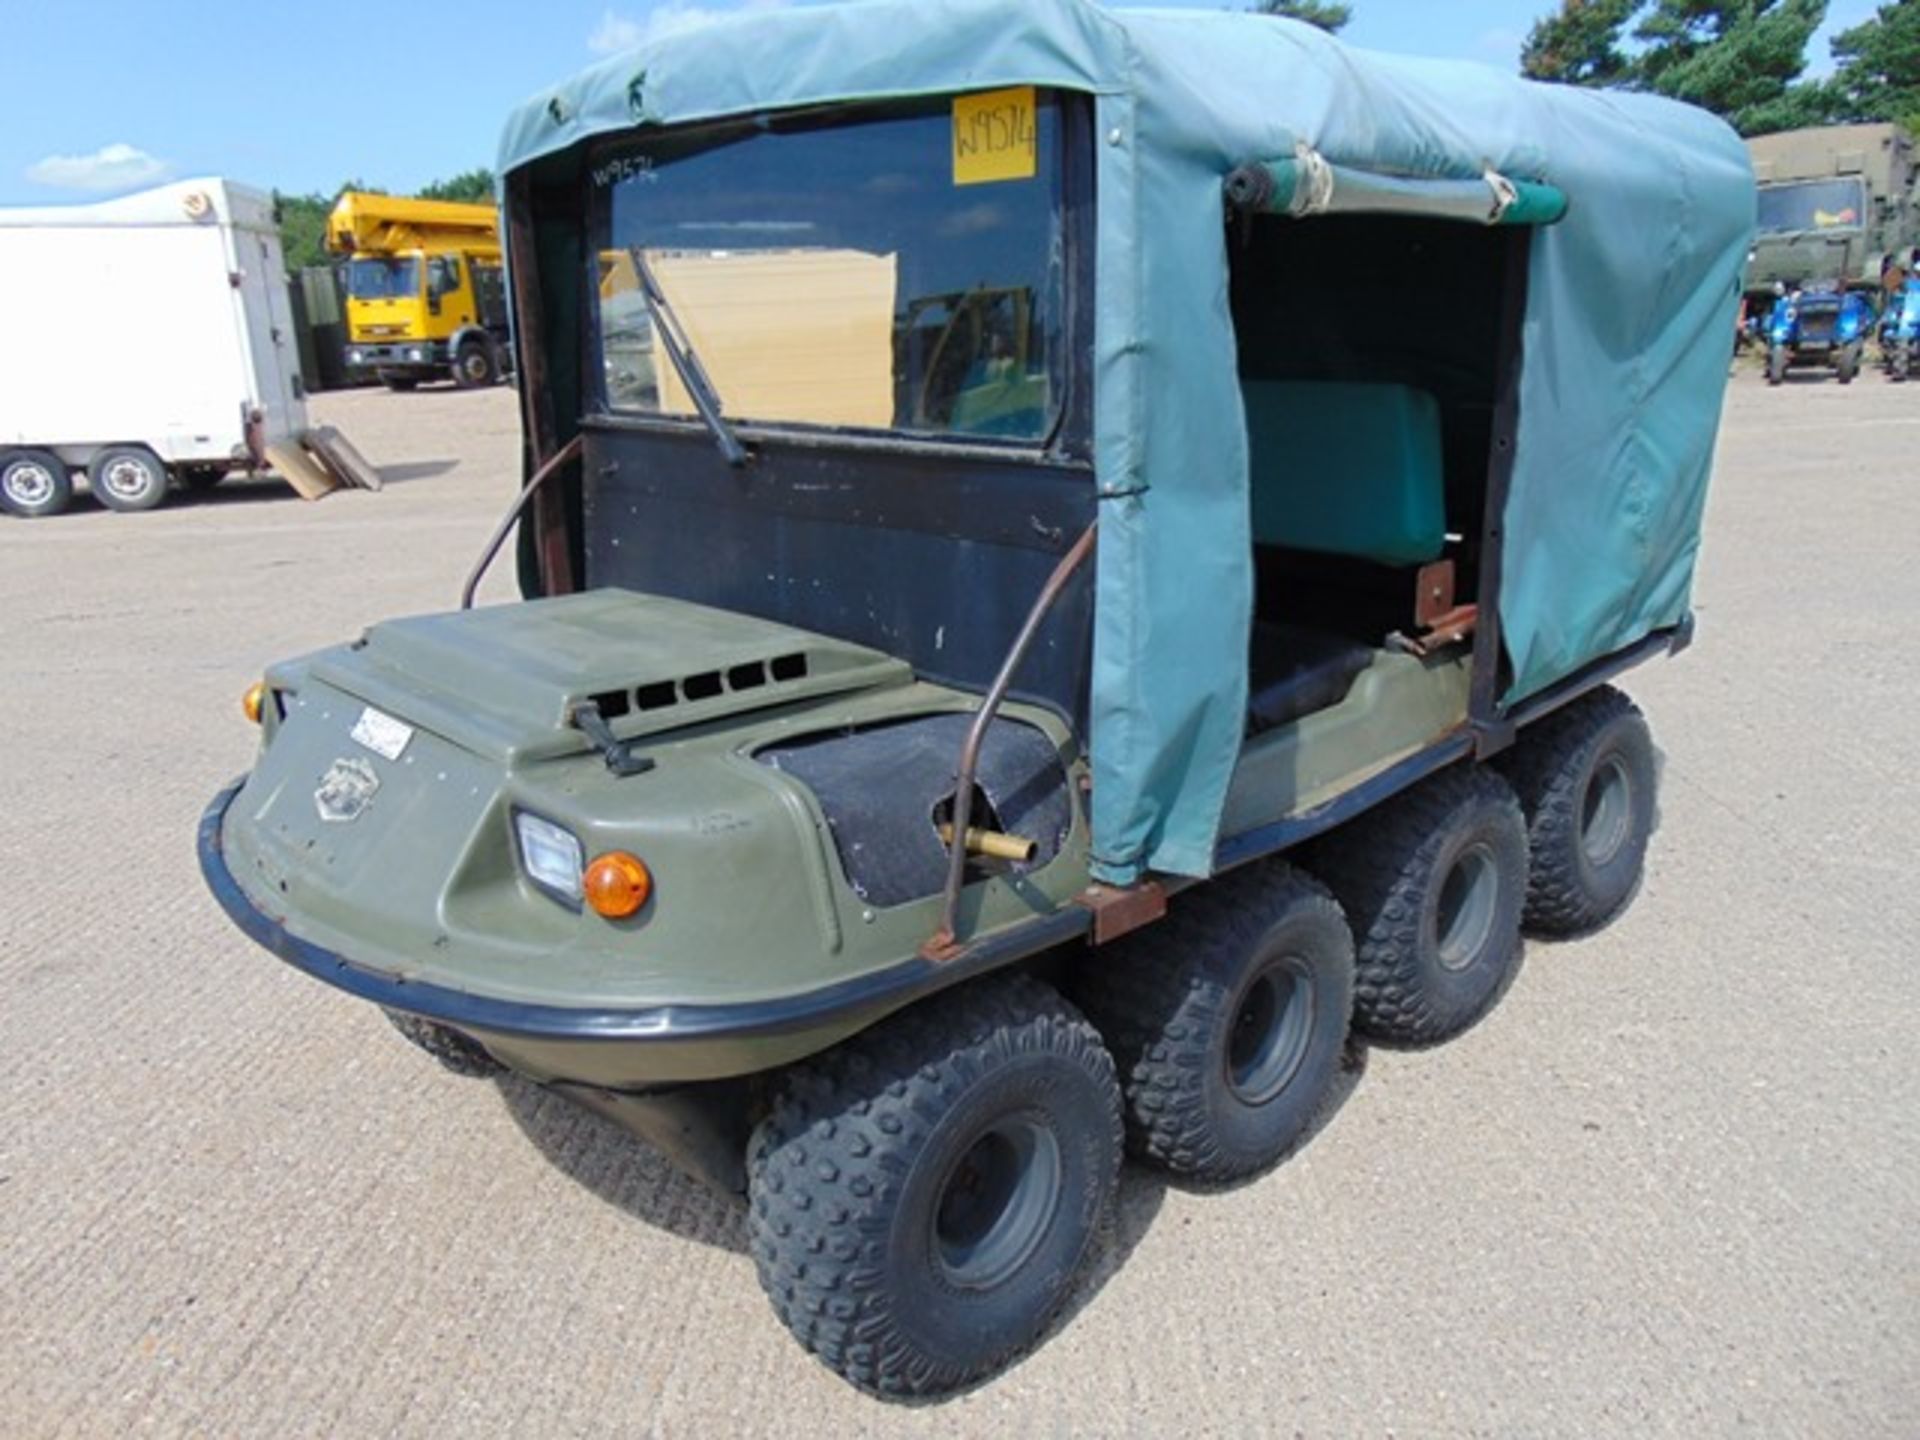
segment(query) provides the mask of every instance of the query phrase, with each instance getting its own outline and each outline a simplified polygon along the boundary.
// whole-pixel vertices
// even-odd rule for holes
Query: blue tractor
[[[1791,367],[1829,366],[1841,384],[1849,384],[1859,372],[1864,346],[1874,320],[1872,308],[1862,295],[1830,284],[1780,293],[1764,325],[1768,351],[1767,377],[1769,384],[1780,384]]]

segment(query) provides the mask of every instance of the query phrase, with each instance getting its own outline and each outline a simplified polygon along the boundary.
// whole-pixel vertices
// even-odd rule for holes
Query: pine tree
[[[1851,120],[1894,120],[1913,130],[1920,121],[1920,0],[1893,0],[1880,6],[1874,17],[1835,36],[1831,48],[1839,67],[1829,86],[1835,118]]]
[[[1658,0],[1634,33],[1645,49],[1633,60],[1634,80],[1645,88],[1704,107],[1726,118],[1745,134],[1772,127],[1784,113],[1810,113],[1819,106],[1817,92],[1790,98],[1790,88],[1805,69],[1807,45],[1824,18],[1828,0]]]
[[[1614,84],[1623,79],[1629,64],[1622,47],[1624,26],[1641,7],[1642,0],[1563,0],[1559,11],[1536,21],[1525,40],[1521,56],[1522,73],[1533,79],[1591,86]]]
[[[1258,13],[1299,20],[1331,33],[1336,33],[1348,24],[1351,18],[1352,6],[1347,3],[1334,3],[1330,0],[1261,0],[1255,7]]]

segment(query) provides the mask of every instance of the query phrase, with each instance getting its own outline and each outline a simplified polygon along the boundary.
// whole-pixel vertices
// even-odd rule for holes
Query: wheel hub
[[[1617,855],[1625,842],[1631,827],[1632,784],[1624,765],[1618,757],[1610,756],[1592,774],[1583,797],[1580,842],[1584,857],[1594,866],[1604,866]]]
[[[1442,883],[1436,915],[1437,948],[1440,965],[1450,971],[1463,971],[1482,955],[1492,934],[1498,907],[1500,880],[1497,863],[1489,846],[1478,842],[1462,852],[1454,861]]]
[[[127,459],[116,461],[105,469],[102,479],[107,489],[115,495],[124,498],[137,498],[149,488],[150,478],[147,468],[138,461]]]
[[[18,503],[24,506],[34,506],[45,502],[54,490],[53,476],[44,466],[31,462],[23,462],[8,468],[5,478],[5,491]]]
[[[1035,1116],[1015,1116],[1001,1120],[977,1139],[950,1172],[939,1193],[934,1216],[934,1253],[949,1282],[966,1289],[988,1289],[1003,1282],[1024,1264],[1038,1246],[1058,1205],[1063,1172],[1059,1143],[1050,1129]]]
[[[1226,1061],[1229,1088],[1244,1102],[1255,1106],[1275,1098],[1291,1083],[1307,1054],[1314,1023],[1315,999],[1311,976],[1301,961],[1290,957],[1278,961],[1259,973],[1244,991],[1236,1007],[1228,1038]]]

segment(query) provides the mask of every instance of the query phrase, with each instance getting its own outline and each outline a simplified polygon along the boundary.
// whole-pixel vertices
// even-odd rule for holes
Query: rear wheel
[[[96,453],[89,467],[89,484],[95,498],[114,510],[125,512],[145,511],[156,507],[166,498],[169,472],[155,454],[143,446],[110,446]]]
[[[1142,1156],[1176,1173],[1213,1183],[1235,1180],[1276,1163],[1306,1139],[1329,1100],[1344,1052],[1353,1004],[1353,941],[1339,906],[1319,884],[1283,865],[1251,867],[1177,898],[1166,920],[1086,959],[1076,996],[1115,1054],[1126,1099],[1129,1140]]]
[[[1505,993],[1521,962],[1520,923],[1527,883],[1527,836],[1522,810],[1506,780],[1490,769],[1467,765],[1442,772],[1336,831],[1316,848],[1311,860],[1343,905],[1353,928],[1356,951],[1355,1027],[1370,1037],[1391,1044],[1426,1047],[1452,1038],[1482,1019]]]
[[[780,1318],[806,1348],[852,1383],[879,1394],[905,1396],[947,1393],[999,1370],[1038,1338],[1066,1297],[1116,1187],[1122,1140],[1114,1065],[1093,1027],[1055,992],[1030,978],[1017,976],[970,986],[899,1014],[832,1050],[790,1068],[749,1149],[750,1240],[761,1282]]]
[[[498,367],[492,346],[488,341],[468,340],[461,345],[455,357],[453,371],[456,383],[460,388],[469,389],[490,387],[498,381]]]
[[[1542,935],[1569,935],[1595,929],[1616,916],[1629,904],[1640,883],[1655,813],[1656,769],[1650,730],[1638,709],[1621,691],[1603,686],[1528,728],[1500,763],[1513,782],[1528,822],[1530,866],[1525,924]]]
[[[70,502],[74,491],[68,467],[51,452],[39,449],[0,451],[0,508],[24,517],[34,518],[60,513]]]

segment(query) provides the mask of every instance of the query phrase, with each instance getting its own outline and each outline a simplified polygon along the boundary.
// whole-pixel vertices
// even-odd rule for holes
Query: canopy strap
[[[1487,164],[1478,179],[1424,178],[1370,171],[1333,163],[1312,147],[1302,142],[1289,159],[1251,162],[1235,169],[1226,179],[1227,200],[1243,211],[1304,218],[1332,214],[1395,214],[1494,225],[1551,225],[1563,217],[1569,204],[1563,192],[1544,182],[1513,180]]]
[[[1514,183],[1490,165],[1485,168],[1483,178],[1493,193],[1493,206],[1487,220],[1488,225],[1499,225],[1519,200],[1519,192]]]

